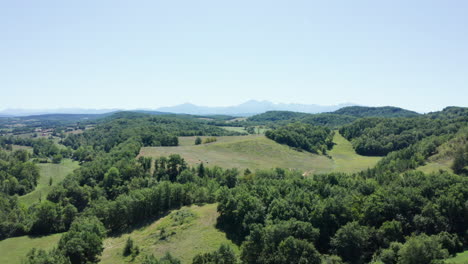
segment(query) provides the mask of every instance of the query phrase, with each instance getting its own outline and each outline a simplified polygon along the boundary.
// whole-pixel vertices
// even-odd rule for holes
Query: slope
[[[345,139],[336,131],[334,138],[335,147],[329,153],[331,158],[306,152],[301,152],[294,150],[287,146],[279,144],[261,135],[235,136],[218,137],[218,141],[213,143],[200,145],[194,145],[195,137],[179,137],[180,146],[174,147],[146,147],[141,149],[140,154],[142,156],[154,157],[167,156],[171,154],[179,154],[191,165],[199,164],[201,162],[208,166],[219,166],[225,168],[233,168],[244,169],[249,168],[250,170],[274,168],[279,167],[284,168],[297,169],[305,172],[307,175],[317,173],[322,173],[334,171],[339,172],[356,172],[374,166],[381,157],[369,157],[358,155],[353,149],[350,142]]]
[[[47,195],[53,187],[55,185],[59,183],[70,173],[75,169],[79,167],[79,163],[70,159],[65,159],[59,164],[53,164],[51,163],[37,164],[40,169],[40,177],[38,183],[35,190],[23,196],[19,197],[19,201],[20,201],[26,205],[30,205],[35,202],[39,201],[40,198],[45,199]],[[50,179],[52,179],[52,186],[49,186]]]
[[[32,248],[43,249],[48,250],[56,246],[62,234],[55,234],[51,235],[38,237],[33,237],[25,236],[10,238],[0,241],[0,263],[16,264],[20,264],[22,260],[26,255]]]
[[[126,234],[116,237],[107,238],[104,243],[105,248],[101,258],[101,264],[114,264],[125,263],[131,261],[132,257],[123,257],[122,254],[126,240],[131,237],[135,245],[140,248],[140,253],[132,263],[140,263],[145,255],[152,254],[156,257],[160,258],[167,252],[178,258],[184,263],[190,263],[194,256],[199,253],[214,251],[222,244],[228,244],[238,253],[238,247],[227,239],[224,233],[215,228],[216,220],[218,216],[216,208],[217,204],[206,204],[208,205],[185,207],[174,211],[150,225]]]

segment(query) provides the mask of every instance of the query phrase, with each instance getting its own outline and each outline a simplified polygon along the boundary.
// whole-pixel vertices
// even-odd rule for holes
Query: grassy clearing
[[[445,260],[445,263],[450,264],[468,264],[468,250],[457,254],[456,256]]]
[[[0,241],[0,263],[16,264],[20,264],[21,261],[32,248],[35,248],[48,250],[56,246],[62,234],[53,234],[53,235],[38,237],[33,237],[25,236],[10,238]]]
[[[21,150],[25,150],[32,154],[33,152],[33,148],[29,146],[13,145],[12,146],[12,151]]]
[[[231,131],[243,133],[247,133],[244,127],[239,127],[223,126],[219,126],[222,128],[226,130]]]
[[[443,170],[448,171],[453,173],[453,171],[451,168],[452,162],[453,164],[453,159],[441,159],[443,160],[431,161],[427,162],[426,164],[417,168],[417,170],[427,173],[437,172],[441,170]]]
[[[261,135],[237,136],[233,136],[217,137],[218,141],[213,143],[198,145],[194,145],[195,137],[183,137],[179,138],[180,146],[174,147],[146,147],[141,149],[140,155],[145,156],[154,157],[167,156],[171,154],[180,154],[191,166],[202,162],[208,166],[219,166],[225,168],[237,168],[242,170],[248,168],[252,170],[274,168],[279,167],[284,168],[297,169],[306,172],[306,175],[317,173],[324,173],[333,171],[342,172],[355,172],[372,167],[380,160],[380,157],[367,157],[356,154],[350,142],[345,139],[336,132],[334,139],[336,144],[329,154],[331,158],[306,152],[301,152],[294,150],[287,146],[279,144]]]
[[[135,245],[139,247],[141,252],[132,263],[140,263],[145,255],[152,254],[159,258],[168,252],[180,259],[184,263],[190,263],[194,256],[199,253],[214,251],[223,243],[228,244],[238,253],[238,247],[226,238],[224,233],[215,228],[216,220],[218,216],[215,203],[202,206],[197,206],[185,207],[179,210],[176,210],[148,226],[144,227],[129,234],[125,234],[118,237],[107,238],[104,243],[105,249],[101,258],[101,264],[111,264],[127,263],[131,261],[131,257],[123,257],[122,252],[126,241],[129,236],[133,239]]]
[[[187,139],[183,138],[180,139],[181,146],[175,147],[145,147],[140,151],[140,155],[154,157],[167,156],[171,154],[180,154],[189,164],[194,165],[202,162],[207,166],[219,166],[224,168],[253,169],[261,169],[281,167],[288,168],[317,173],[329,171],[333,166],[333,161],[327,157],[313,154],[306,152],[298,152],[285,145],[281,145],[263,136],[253,135],[247,136],[219,137],[217,142],[199,145],[193,145],[195,138],[193,137],[189,139],[190,145],[186,145]]]
[[[53,187],[54,185],[58,184],[70,173],[75,169],[79,167],[79,163],[70,159],[65,159],[59,164],[53,164],[51,163],[37,164],[40,169],[40,176],[37,187],[34,191],[23,196],[19,197],[19,200],[26,205],[30,205],[40,200],[40,199],[44,199]],[[53,180],[52,186],[49,186],[50,177]]]
[[[340,172],[345,172],[349,173],[356,172],[369,168],[372,168],[382,157],[374,157],[364,156],[357,154],[353,148],[351,143],[342,136],[336,131],[333,140],[335,144],[332,150],[327,153],[333,158],[334,164],[333,171]]]

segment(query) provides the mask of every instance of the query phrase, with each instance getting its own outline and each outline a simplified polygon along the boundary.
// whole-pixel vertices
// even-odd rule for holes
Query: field
[[[247,133],[244,127],[237,127],[225,126],[221,126],[221,128],[225,129],[225,130],[237,132],[243,133]]]
[[[107,238],[104,242],[105,248],[101,258],[101,264],[111,264],[126,263],[131,260],[131,257],[123,257],[122,252],[126,241],[129,236],[133,239],[135,245],[139,247],[141,252],[132,263],[140,263],[145,255],[152,254],[160,259],[167,252],[178,258],[184,263],[190,263],[194,256],[199,253],[214,251],[222,244],[228,244],[238,253],[238,247],[227,239],[224,233],[215,228],[216,220],[218,214],[216,210],[216,204],[207,204],[209,205],[185,207],[179,210],[174,211],[150,225],[134,231],[129,234],[125,234],[118,237],[113,237]]]
[[[53,234],[53,235],[38,237],[33,237],[25,236],[10,238],[0,241],[0,263],[16,264],[20,264],[21,261],[32,248],[44,249],[48,250],[56,246],[62,234]]]
[[[183,138],[180,141],[182,146],[174,147],[148,147],[142,148],[140,155],[153,157],[166,156],[173,154],[179,154],[191,165],[198,164],[202,162],[207,166],[219,166],[225,168],[251,169],[251,170],[277,167],[297,169],[304,171],[323,172],[328,171],[333,165],[333,161],[326,157],[313,154],[306,152],[299,152],[292,149],[287,146],[279,144],[263,136],[251,135],[247,136],[219,137],[217,142],[193,146],[194,138],[189,139]],[[188,141],[192,145],[184,145]]]
[[[194,145],[195,137],[183,137],[179,138],[179,142],[180,146],[174,147],[146,147],[141,149],[140,155],[145,156],[154,157],[167,156],[171,154],[179,154],[191,165],[198,164],[202,162],[208,166],[219,166],[224,168],[253,169],[263,169],[280,167],[284,168],[297,169],[306,172],[306,174],[323,173],[332,171],[343,172],[354,172],[372,167],[381,158],[377,157],[367,157],[356,154],[349,142],[337,133],[336,134],[334,140],[336,144],[330,152],[331,158],[306,152],[301,152],[294,150],[287,146],[279,144],[261,135],[235,136],[218,137],[218,141],[213,143],[198,145]]]
[[[12,151],[21,150],[25,150],[32,154],[33,152],[33,148],[28,146],[12,145]]]
[[[382,157],[372,157],[364,156],[357,154],[353,148],[351,143],[343,137],[336,131],[333,140],[335,144],[332,150],[327,153],[333,158],[334,164],[333,171],[340,172],[347,172],[349,173],[361,171],[361,170],[373,167]]]
[[[55,185],[59,183],[70,173],[75,169],[79,167],[78,162],[74,161],[70,159],[65,159],[59,164],[46,163],[37,165],[40,169],[40,176],[37,187],[34,191],[23,196],[19,197],[19,200],[26,205],[30,205],[35,202],[39,201],[39,199],[45,199],[47,195],[53,187]],[[52,186],[49,186],[50,177],[53,180]]]
[[[450,258],[446,260],[445,259],[445,263],[450,264],[468,264],[468,250],[460,253],[459,253],[454,257]]]
[[[417,170],[421,171],[425,173],[429,173],[436,172],[440,170],[443,170],[448,171],[453,173],[453,170],[449,167],[452,165],[453,161],[452,159],[441,159],[443,160],[431,161],[427,162],[426,164],[417,168]]]

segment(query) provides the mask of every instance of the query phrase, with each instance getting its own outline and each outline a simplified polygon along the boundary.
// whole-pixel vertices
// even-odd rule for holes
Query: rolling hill
[[[189,164],[194,165],[202,162],[207,166],[219,166],[225,168],[237,168],[242,170],[248,168],[251,170],[274,168],[278,167],[302,170],[308,175],[315,173],[323,173],[332,171],[343,172],[356,172],[373,166],[381,158],[377,157],[367,157],[356,154],[348,141],[336,133],[334,138],[335,146],[330,152],[331,158],[322,155],[318,155],[303,151],[299,152],[287,146],[279,144],[261,135],[239,136],[232,136],[218,137],[218,141],[213,143],[198,145],[194,145],[195,137],[180,137],[179,142],[180,146],[174,147],[145,147],[141,149],[140,154],[142,156],[154,157],[167,156],[171,154],[180,154]]]

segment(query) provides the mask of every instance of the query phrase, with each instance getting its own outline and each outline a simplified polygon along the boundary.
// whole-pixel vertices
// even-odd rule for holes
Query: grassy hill
[[[0,241],[0,263],[16,264],[20,264],[21,261],[32,248],[44,249],[47,250],[52,248],[56,246],[62,234],[53,234],[53,235],[38,237],[33,237],[25,236],[10,238]]]
[[[40,177],[36,189],[32,192],[18,198],[20,201],[27,205],[30,205],[35,202],[39,201],[40,198],[45,199],[47,195],[53,187],[55,185],[59,183],[70,173],[75,169],[79,167],[79,163],[70,159],[65,159],[59,164],[53,164],[51,163],[37,164],[40,169]],[[50,177],[52,178],[53,186],[49,186]]]
[[[238,253],[238,247],[226,238],[224,233],[215,228],[217,215],[216,204],[207,204],[209,205],[184,207],[179,210],[175,210],[168,215],[149,225],[127,234],[116,237],[107,238],[104,242],[105,248],[101,258],[101,264],[113,264],[126,263],[131,261],[131,257],[123,257],[122,254],[125,243],[128,237],[131,237],[135,245],[139,247],[141,252],[132,263],[140,263],[145,255],[150,254],[160,258],[167,252],[178,258],[184,263],[190,263],[195,255],[199,253],[214,251],[222,244],[228,244]]]
[[[356,153],[352,146],[353,145],[336,131],[333,140],[335,144],[332,150],[330,150],[328,154],[331,156],[334,162],[333,171],[340,172],[347,172],[349,173],[361,171],[361,170],[373,167],[382,157],[368,156],[363,156]]]
[[[356,154],[352,148],[351,143],[336,133],[334,138],[335,146],[329,153],[332,158],[307,152],[301,152],[294,150],[287,146],[279,144],[261,135],[218,137],[218,141],[213,143],[198,145],[194,145],[195,137],[180,137],[179,142],[180,146],[174,147],[146,147],[141,149],[140,155],[154,157],[167,156],[171,154],[179,154],[191,165],[198,164],[201,162],[208,166],[218,166],[226,168],[251,169],[265,169],[278,167],[296,169],[306,172],[306,174],[323,173],[332,171],[345,172],[354,172],[372,167],[380,158],[378,157],[367,157]]]
[[[448,171],[453,173],[452,166],[454,160],[455,154],[458,148],[466,146],[468,143],[468,129],[463,129],[454,136],[454,137],[438,147],[437,149],[437,153],[428,158],[426,164],[417,168],[417,169],[426,173],[437,172],[435,171],[443,170]]]

